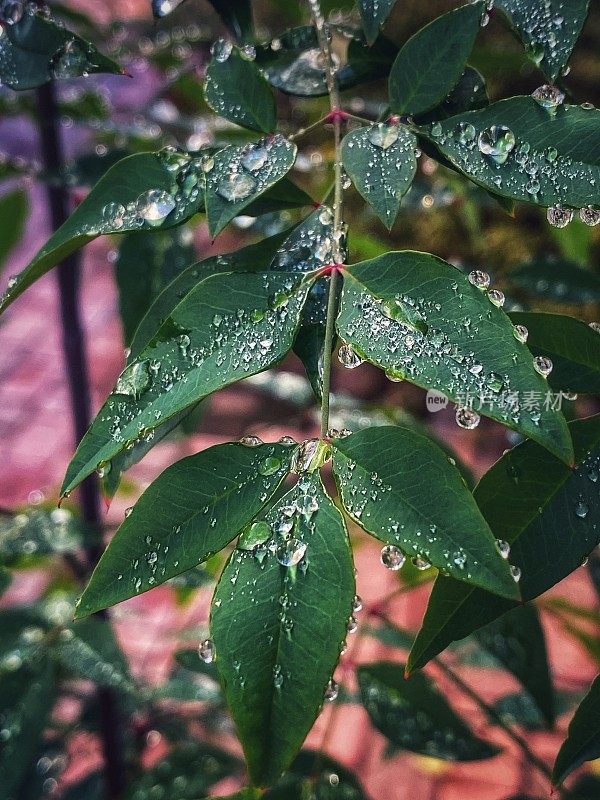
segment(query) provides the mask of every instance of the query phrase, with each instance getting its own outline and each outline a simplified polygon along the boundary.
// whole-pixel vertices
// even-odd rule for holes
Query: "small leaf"
[[[257,63],[261,66],[263,73],[270,84],[286,94],[304,97],[322,96],[327,94],[327,82],[320,58],[320,52],[316,30],[313,25],[297,26],[286,31],[275,40],[257,50]]]
[[[243,51],[222,40],[214,45],[217,49],[207,68],[204,89],[205,100],[215,113],[243,127],[266,133],[272,133],[276,126],[276,111],[275,100],[267,82],[254,62],[245,57]]]
[[[596,759],[600,756],[600,677],[596,677],[588,693],[583,699],[569,725],[567,738],[559,751],[553,770],[553,781],[556,785],[560,785],[570,773],[585,762]]]
[[[368,532],[387,544],[396,545],[413,557],[419,556],[434,566],[463,581],[484,587],[505,597],[518,598],[519,592],[506,563],[499,554],[492,534],[457,469],[451,464],[443,451],[429,439],[406,428],[385,426],[369,428],[344,438],[335,439],[333,445],[333,469],[343,505],[350,516]]]
[[[322,751],[302,750],[279,783],[264,794],[265,800],[305,800],[308,796],[314,800],[366,800],[366,796],[356,776],[348,769]]]
[[[534,369],[532,356],[525,345],[516,340],[513,326],[506,314],[491,302],[486,293],[475,286],[456,268],[434,256],[410,251],[404,251],[385,255],[345,268],[340,314],[337,323],[339,335],[361,356],[398,378],[403,378],[422,387],[439,390],[460,405],[468,405],[469,398],[478,412],[494,419],[537,441],[568,463],[572,463],[572,448],[564,417],[556,410],[541,408],[534,411],[522,402],[527,392],[537,392],[544,396],[549,385]]]
[[[92,540],[93,533],[71,510],[64,508],[51,510],[41,507],[30,507],[19,511],[13,515],[0,515],[0,557],[7,562],[23,558],[44,556],[59,553],[73,552]]]
[[[443,696],[436,690],[428,677],[419,672],[408,679],[404,679],[402,663],[381,662],[358,668],[358,678],[362,701],[372,723],[396,748],[450,761],[474,761],[492,757],[500,751],[496,747],[478,738],[447,703]]]
[[[381,34],[371,46],[366,46],[363,41],[356,39],[350,41],[347,52],[347,63],[342,66],[336,74],[339,87],[344,90],[388,76],[391,67],[398,53],[398,47]]]
[[[378,37],[380,29],[384,24],[389,16],[397,0],[358,0],[358,6],[362,20],[363,27],[368,42],[371,46]]]
[[[251,144],[239,146],[230,146],[214,155],[214,165],[206,175],[206,210],[210,233],[214,237],[236,216],[285,176],[293,166],[298,148],[278,133],[277,135]]]
[[[346,135],[342,143],[342,158],[343,166],[361,195],[373,208],[384,225],[391,229],[397,216],[402,198],[409,189],[415,174],[417,166],[415,151],[417,144],[417,138],[402,125],[379,123],[372,126],[354,131]]]
[[[444,119],[460,113],[483,108],[489,104],[485,82],[481,74],[474,68],[467,66],[456,85],[440,104],[424,114],[418,115],[416,121],[419,125]]]
[[[175,309],[137,359],[125,368],[114,389],[80,444],[64,478],[63,493],[70,491],[97,468],[106,471],[109,461],[139,439],[152,439],[153,431],[169,419],[218,389],[273,366],[291,349],[304,303],[311,284],[311,277],[272,273],[233,273],[213,275],[197,286]]]
[[[50,238],[2,298],[0,305],[1,311],[36,280],[75,250],[101,235],[142,230],[148,231],[180,224],[204,208],[204,196],[199,182],[203,180],[200,158],[167,149],[156,153],[142,153],[128,156],[109,169],[68,219]],[[187,180],[187,188],[179,188]]]
[[[519,584],[523,600],[531,600],[546,591],[576,569],[600,541],[597,522],[600,506],[597,485],[600,473],[600,415],[569,423],[578,467],[573,471],[534,442],[525,441],[507,453],[484,475],[474,492],[475,499],[495,536],[510,546],[509,560],[523,572]],[[515,607],[513,603],[441,575],[436,581],[422,625],[408,660],[410,670],[423,666],[452,642],[461,639]]]
[[[553,369],[548,379],[554,390],[564,392],[593,394],[600,393],[600,333],[585,323],[572,317],[557,314],[528,312],[514,312],[509,315],[514,323],[526,326],[528,333],[527,345],[534,355],[551,358]]]
[[[266,527],[270,526],[273,546],[259,545],[257,550],[235,550],[224,571],[214,596],[211,617],[211,633],[216,647],[216,661],[226,697],[242,743],[252,781],[258,785],[272,784],[290,764],[310,729],[323,703],[325,690],[338,661],[355,592],[353,564],[347,534],[341,515],[324,491],[318,473],[305,477],[266,514]]]
[[[0,716],[4,733],[0,753],[0,784],[5,797],[19,796],[19,789],[21,782],[34,767],[34,761],[48,717],[56,698],[53,669],[47,657],[41,655],[36,664],[10,672],[3,672],[0,684]]]
[[[111,73],[122,74],[121,66],[104,56],[90,43],[68,30],[34,6],[25,8],[21,2],[7,7],[12,16],[10,21],[0,19],[3,34],[0,38],[0,83],[18,91],[35,88],[54,79],[67,79],[95,73]]]
[[[525,47],[529,57],[546,75],[553,82],[562,74],[584,25],[590,0],[571,0],[567,4],[560,0],[497,0],[495,7],[504,11],[511,25]]]
[[[119,647],[110,622],[99,618],[77,621],[72,626],[61,631],[54,649],[54,653],[65,667],[77,677],[92,681],[95,685],[131,692],[135,691],[135,686],[131,677],[126,659]]]
[[[555,697],[550,673],[544,634],[535,606],[530,604],[518,607],[477,631],[475,636],[479,644],[515,676],[528,691],[543,715],[547,724],[552,725],[555,717]]]
[[[425,137],[461,172],[478,184],[500,196],[543,206],[563,205],[578,208],[597,204],[598,196],[597,187],[600,183],[600,151],[596,144],[599,139],[600,111],[573,105],[564,105],[548,110],[531,97],[521,96],[498,101],[483,109],[459,114],[420,130]]]
[[[589,269],[585,269],[574,263],[557,261],[542,260],[521,265],[509,274],[508,279],[513,288],[524,291],[529,297],[562,304],[567,303],[600,303],[600,278]]]
[[[250,0],[208,0],[218,14],[224,24],[231,33],[235,36],[238,41],[251,39],[253,31],[252,9]]]
[[[261,509],[289,471],[293,449],[282,445],[264,445],[249,447],[239,444],[225,444],[213,447],[181,460],[166,469],[147,489],[121,525],[97,566],[78,606],[77,616],[84,616],[150,589],[206,560],[227,545]]]
[[[462,74],[480,28],[485,6],[482,1],[465,5],[441,16],[419,31],[402,47],[391,69],[389,80],[390,105],[393,112],[401,114],[418,114],[427,111],[440,103],[457,84]]]

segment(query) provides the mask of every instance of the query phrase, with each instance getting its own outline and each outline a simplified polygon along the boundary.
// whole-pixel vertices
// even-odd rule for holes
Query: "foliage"
[[[227,37],[212,42],[201,89],[187,71],[173,69],[171,91],[192,118],[207,107],[221,118],[217,138],[199,146],[153,148],[131,136],[123,156],[99,171],[94,158],[76,163],[71,179],[92,189],[9,286],[0,302],[3,311],[37,280],[84,245],[103,235],[121,237],[115,273],[128,362],[71,460],[61,491],[64,508],[17,509],[0,520],[0,586],[9,587],[12,573],[48,559],[63,562],[84,585],[75,605],[75,582],[57,583],[36,606],[0,611],[0,778],[10,800],[40,795],[30,767],[64,745],[71,731],[52,714],[56,703],[82,683],[80,723],[94,731],[101,717],[95,704],[110,696],[142,730],[163,736],[169,752],[157,766],[144,771],[142,736],[125,732],[123,755],[130,799],[206,797],[225,776],[243,782],[243,765],[226,750],[197,741],[197,722],[210,726],[229,710],[244,752],[249,785],[232,798],[365,798],[359,779],[325,754],[301,749],[325,702],[348,700],[333,677],[362,603],[356,595],[352,542],[359,530],[380,541],[382,565],[403,575],[402,591],[436,578],[423,624],[415,637],[373,610],[369,632],[391,649],[395,660],[358,666],[355,698],[391,748],[451,761],[492,759],[500,749],[475,733],[421,667],[434,659],[466,636],[479,655],[511,673],[524,689],[511,706],[552,727],[558,706],[535,600],[576,569],[600,542],[600,415],[568,420],[554,397],[600,393],[600,326],[566,314],[528,304],[597,303],[600,283],[564,237],[562,260],[518,265],[506,285],[528,303],[505,312],[506,297],[481,268],[469,270],[412,248],[385,252],[373,234],[356,231],[355,246],[345,221],[351,184],[388,232],[422,197],[420,163],[426,160],[462,191],[464,226],[492,199],[512,213],[517,202],[542,211],[559,236],[577,213],[584,231],[600,223],[600,110],[573,102],[564,71],[588,11],[586,1],[497,0],[497,7],[547,82],[530,95],[489,100],[484,77],[472,64],[490,9],[480,0],[453,8],[398,43],[394,25],[403,9],[392,0],[358,0],[356,13],[343,25],[317,0],[308,0],[305,14],[282,10],[284,29],[263,42],[248,2],[210,1]],[[68,507],[70,494],[97,472],[107,498],[117,494],[124,473],[219,389],[270,371],[293,351],[300,358],[320,409],[320,434],[299,443],[288,436],[266,444],[253,435],[203,450],[170,466],[140,495],[98,560],[102,534]],[[331,379],[334,354],[345,369],[369,362],[393,382],[404,381],[454,404],[457,425],[474,431],[483,415],[511,430],[515,444],[470,490],[464,468],[414,418],[381,418],[367,408],[355,430],[338,427]],[[163,685],[148,690],[132,674],[112,628],[109,607],[170,581],[182,600],[216,577],[208,635],[197,649],[181,649]],[[6,1],[0,4],[0,79],[17,91],[95,72],[122,73],[122,68],[75,32],[98,33],[84,16],[67,17],[68,27],[35,5]],[[600,752],[597,679],[574,716],[553,773],[556,783]],[[332,130],[333,187],[296,184],[302,139]],[[195,261],[190,231],[201,214],[213,240],[232,224],[250,226],[254,239],[236,251]],[[2,260],[18,240],[27,208],[23,194],[15,190],[2,198]],[[63,795],[71,800],[101,797],[102,775],[93,773]],[[158,21],[189,12],[192,3],[161,0],[149,4]],[[285,113],[291,98],[304,98],[308,124],[296,131]],[[501,713],[479,701],[484,713],[520,743]],[[277,397],[276,378],[260,384]],[[376,84],[383,97],[372,100],[368,86]],[[586,633],[565,622],[584,645]]]

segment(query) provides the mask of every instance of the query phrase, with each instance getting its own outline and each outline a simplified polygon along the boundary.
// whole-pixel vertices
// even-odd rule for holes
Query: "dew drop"
[[[239,440],[239,444],[248,447],[257,447],[263,444],[263,442],[258,436],[250,435],[246,435]]]
[[[243,172],[233,171],[221,180],[217,187],[217,193],[226,200],[230,202],[236,202],[247,198],[252,195],[256,188],[256,180],[247,172]]]
[[[572,221],[574,214],[573,210],[564,208],[560,205],[548,207],[546,216],[548,221],[553,227],[560,228],[564,228]]]
[[[533,361],[534,367],[537,372],[543,377],[547,378],[551,373],[553,368],[553,364],[550,358],[543,356],[536,356]]]
[[[220,38],[213,43],[210,50],[211,54],[217,62],[223,63],[229,59],[233,49],[232,43],[222,38]]]
[[[324,693],[324,700],[327,702],[332,702],[336,700],[338,696],[339,692],[339,687],[336,681],[335,682],[332,678],[328,683]]]
[[[579,214],[581,221],[588,226],[593,227],[600,223],[600,209],[595,208],[591,205],[589,205],[580,209]]]
[[[356,353],[350,345],[344,343],[340,347],[338,353],[338,361],[347,369],[354,369],[360,366],[364,363],[363,359]]]
[[[529,333],[525,325],[518,324],[514,326],[513,333],[516,340],[524,344],[527,341]]]
[[[504,560],[508,559],[510,554],[510,546],[508,542],[504,540],[496,539],[496,547],[499,553]]]
[[[505,295],[501,290],[493,289],[488,292],[487,296],[491,303],[497,307],[501,308],[505,302]]]
[[[575,512],[576,516],[582,519],[586,519],[589,509],[586,503],[581,500],[576,503],[575,508]]]
[[[363,608],[363,603],[362,598],[358,595],[356,595],[353,601],[352,605],[352,609],[354,613],[356,613],[360,612]]]
[[[430,568],[431,564],[426,558],[421,555],[416,555],[411,558],[411,563],[416,569],[420,571],[424,571]]]
[[[397,571],[402,568],[406,560],[406,557],[398,547],[389,543],[381,549],[380,558],[382,564],[388,569],[393,571]]]
[[[246,150],[241,159],[241,165],[247,170],[251,172],[255,172],[259,170],[267,163],[268,157],[268,151],[263,145],[255,145]]]
[[[209,664],[213,663],[215,656],[215,649],[213,641],[210,639],[205,639],[200,645],[198,650],[198,654],[200,658],[204,663]]]
[[[251,551],[268,540],[271,536],[271,529],[269,524],[264,520],[251,523],[242,531],[238,543],[238,549]]]
[[[515,582],[519,582],[521,578],[522,572],[520,568],[518,566],[514,565],[510,565],[510,572],[511,576]]]
[[[148,387],[150,383],[150,377],[148,361],[144,360],[132,364],[125,368],[118,379],[115,388],[115,393],[130,396],[135,399],[139,398]]]
[[[478,139],[478,148],[484,155],[489,156],[498,165],[505,163],[510,153],[514,148],[516,142],[514,134],[509,128],[503,125],[494,125],[480,133]]]
[[[472,409],[467,407],[457,407],[455,415],[455,419],[458,426],[467,430],[471,430],[477,427],[480,422],[480,415]]]
[[[346,629],[348,634],[352,634],[356,632],[358,628],[358,622],[354,616],[352,616],[348,622],[347,625]]]
[[[276,556],[277,560],[282,566],[289,567],[297,565],[302,559],[307,549],[307,545],[299,539],[293,537],[279,545],[276,551]]]
[[[399,136],[398,125],[389,125],[382,122],[374,126],[370,129],[367,137],[370,143],[377,147],[385,150],[394,144],[398,139]]]
[[[556,113],[556,109],[564,102],[565,96],[563,92],[557,87],[552,85],[544,84],[536,89],[532,94],[532,96],[540,106],[552,113]]]
[[[468,274],[468,279],[471,284],[483,290],[488,288],[490,284],[490,277],[488,273],[484,271],[480,270],[474,270]]]
[[[269,476],[274,474],[280,469],[281,465],[281,460],[275,457],[267,457],[259,464],[258,469],[258,473],[263,476]]]

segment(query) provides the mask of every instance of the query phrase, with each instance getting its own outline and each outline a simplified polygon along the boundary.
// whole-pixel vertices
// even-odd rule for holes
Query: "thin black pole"
[[[57,268],[62,334],[63,353],[69,389],[75,439],[79,442],[89,427],[91,416],[90,382],[84,332],[79,305],[80,267],[79,255],[74,254],[65,259]],[[106,800],[120,800],[125,789],[125,768],[123,755],[121,722],[117,698],[111,690],[100,687],[97,691],[105,768]],[[50,175],[59,176],[64,163],[64,157],[58,121],[58,110],[53,82],[36,89],[42,157],[45,169]],[[101,500],[96,479],[93,475],[80,486],[81,511],[83,519],[97,530],[99,541],[101,536]],[[58,181],[45,184],[53,231],[58,229],[69,216],[69,200],[66,190]],[[88,567],[91,571],[101,551],[101,541],[87,550]]]

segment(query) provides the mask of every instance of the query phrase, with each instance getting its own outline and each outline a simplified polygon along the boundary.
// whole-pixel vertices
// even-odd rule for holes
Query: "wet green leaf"
[[[560,411],[543,408],[532,410],[522,400],[527,392],[547,393],[548,384],[534,369],[532,356],[527,347],[516,339],[513,325],[505,313],[491,302],[487,292],[476,287],[456,268],[432,255],[408,251],[389,254],[345,268],[340,315],[337,323],[339,335],[361,356],[397,378],[402,378],[425,388],[438,390],[463,407],[472,401],[476,410],[535,440],[567,462],[572,464],[572,449],[565,420]]]
[[[70,509],[49,509],[41,507],[30,507],[19,511],[13,515],[0,515],[0,557],[8,562],[23,558],[70,552],[77,550],[92,539],[92,533]]]
[[[495,7],[503,11],[516,34],[521,40],[530,58],[545,74],[550,80],[555,81],[561,74],[566,66],[586,19],[589,0],[571,0],[567,3],[560,0],[497,0]]]
[[[462,113],[420,129],[434,146],[461,172],[478,184],[503,197],[550,207],[560,204],[578,209],[597,202],[597,186],[600,182],[600,111],[573,105],[562,105],[548,110],[531,97],[521,96],[498,101],[481,110]]]
[[[311,25],[304,25],[287,30],[270,43],[257,50],[257,61],[269,83],[284,93],[300,96],[321,96],[327,94],[327,85],[324,71],[320,62],[316,29]]]
[[[390,742],[394,747],[450,761],[473,761],[489,758],[500,752],[496,747],[477,737],[448,704],[426,675],[419,672],[408,679],[404,679],[402,663],[381,662],[358,668],[358,678],[362,701],[372,723]]]
[[[485,81],[481,74],[474,68],[467,66],[456,85],[443,101],[428,112],[417,116],[416,123],[421,124],[442,120],[460,113],[485,107],[489,102]]]
[[[211,617],[211,631],[216,650],[216,661],[228,703],[240,736],[252,781],[258,785],[273,784],[290,764],[311,727],[322,705],[326,688],[338,661],[355,592],[353,566],[349,543],[342,517],[324,491],[318,473],[306,476],[267,513],[265,520],[271,528],[274,548],[258,545],[258,550],[236,549],[228,562],[214,596]]]
[[[28,199],[26,194],[22,189],[17,189],[4,194],[0,199],[0,267],[2,267],[15,246],[20,240],[24,231],[28,208]]]
[[[410,556],[419,557],[456,578],[511,598],[519,598],[519,592],[507,565],[498,552],[493,535],[457,469],[449,461],[445,453],[429,439],[407,428],[386,426],[369,428],[347,437],[334,439],[333,468],[344,508],[359,525],[385,543],[399,547]]]
[[[390,105],[393,112],[401,114],[418,114],[427,111],[440,103],[457,84],[462,74],[479,30],[485,7],[484,2],[475,2],[463,6],[439,17],[415,34],[401,49],[392,67],[389,79],[389,89]]]
[[[530,604],[518,607],[477,631],[475,635],[477,641],[509,671],[515,676],[528,691],[542,713],[547,724],[552,725],[555,717],[555,697],[549,667],[544,634],[535,606]]]
[[[282,445],[263,445],[252,447],[231,443],[213,447],[181,460],[169,467],[149,486],[121,525],[97,566],[78,606],[78,616],[84,616],[150,589],[204,561],[235,538],[260,510],[289,472],[293,449]]]
[[[285,176],[293,166],[297,151],[297,147],[279,134],[252,144],[238,146],[230,146],[220,151],[214,156],[212,168],[206,173],[205,203],[209,230],[214,238],[228,223]]]
[[[111,394],[83,439],[68,469],[62,491],[67,493],[96,469],[107,472],[109,461],[139,439],[152,439],[154,430],[171,418],[220,388],[273,366],[281,360],[292,347],[304,303],[311,284],[311,276],[270,273],[229,273],[213,275],[197,286],[174,310],[136,360],[125,368]]]
[[[586,323],[569,316],[556,314],[531,312],[513,312],[509,315],[514,323],[526,326],[529,333],[527,344],[534,355],[548,357],[552,361],[553,369],[548,379],[552,388],[557,391],[594,394],[600,392],[600,332],[593,329]]]
[[[391,229],[396,219],[402,199],[410,187],[417,168],[415,152],[417,145],[417,138],[402,125],[380,123],[375,125],[354,131],[346,135],[342,143],[342,158],[343,166],[361,195],[373,208],[379,218],[387,228]]]
[[[389,16],[397,0],[358,0],[358,6],[362,21],[364,31],[369,44],[373,44],[378,37],[380,29],[384,24]]]
[[[266,80],[255,63],[244,56],[244,51],[222,40],[215,45],[216,50],[207,68],[204,89],[205,100],[215,113],[243,127],[266,133],[274,132],[276,125],[276,109],[274,96]]]
[[[526,441],[504,455],[483,477],[473,493],[495,536],[510,546],[509,561],[523,571],[519,584],[523,599],[531,600],[546,591],[576,569],[600,541],[597,522],[600,511],[600,500],[597,487],[600,473],[600,415],[570,422],[569,427],[573,438],[577,468],[573,471],[534,442]],[[461,639],[515,607],[513,603],[441,575],[436,581],[424,620],[408,660],[409,669],[415,669],[424,665],[452,642]]]
[[[559,752],[553,770],[553,783],[560,785],[570,773],[585,762],[600,757],[600,677],[596,677],[589,691],[577,709],[569,725],[568,735]]]
[[[0,40],[0,80],[3,85],[19,91],[35,88],[52,80],[78,77],[94,73],[110,73],[123,74],[120,66],[100,53],[94,46],[45,15],[42,9],[36,10],[35,6],[25,8],[21,2],[6,8],[12,19],[3,22]]]
[[[223,23],[231,33],[235,36],[237,40],[248,40],[252,37],[253,25],[251,4],[250,0],[208,0],[219,15]]]
[[[600,278],[592,270],[583,268],[574,263],[544,260],[540,260],[525,264],[512,271],[508,277],[511,286],[524,291],[534,298],[557,303],[585,303],[600,302]]]

